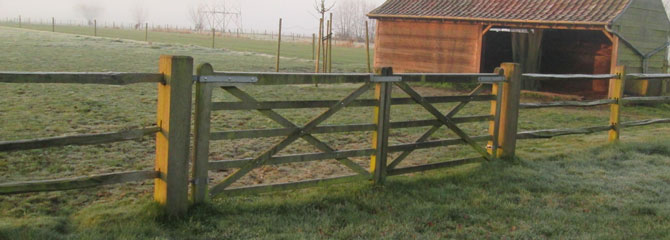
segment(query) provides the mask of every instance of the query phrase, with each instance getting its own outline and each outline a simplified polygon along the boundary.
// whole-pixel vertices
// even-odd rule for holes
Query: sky
[[[178,25],[184,27],[192,26],[188,13],[190,8],[203,0],[74,0],[0,0],[0,17],[3,21],[8,18],[18,18],[19,14],[25,19],[50,21],[53,16],[57,21],[86,20],[75,7],[80,4],[99,5],[104,9],[98,20],[99,24],[118,22],[132,23],[132,12],[137,6],[141,6],[148,11],[148,20],[149,24],[172,25]],[[318,31],[318,20],[314,6],[314,0],[225,0],[229,6],[234,6],[242,11],[242,24],[244,29],[253,29],[257,31],[276,31],[279,18],[283,18],[283,31],[289,33],[312,33]],[[367,0],[379,6],[385,0]],[[330,0],[326,2],[336,2],[336,0]],[[211,1],[225,1],[223,0],[207,0]]]

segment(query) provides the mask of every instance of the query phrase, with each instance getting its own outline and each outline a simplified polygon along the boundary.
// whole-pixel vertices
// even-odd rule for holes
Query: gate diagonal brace
[[[426,141],[444,124],[436,124],[426,131],[422,136],[415,140],[415,143],[421,143]],[[415,150],[409,150],[403,152],[397,157],[388,165],[388,170],[392,170]],[[449,111],[449,113],[445,116],[448,118],[452,118],[469,103],[472,101],[463,101]],[[484,85],[480,84],[467,95],[470,96],[474,96],[480,94],[484,89]]]
[[[412,89],[405,82],[400,82],[395,84],[404,91],[419,104],[427,110],[435,117],[467,143],[478,153],[488,161],[492,161],[492,157],[487,150],[481,147],[475,142],[463,131],[456,125],[450,117],[446,117],[437,109],[433,105],[429,103],[419,94]]]
[[[310,135],[310,131],[318,125],[352,102],[370,88],[370,84],[366,84],[361,87],[339,102],[309,122],[302,128],[298,128],[291,133],[283,140],[264,152],[244,166],[225,178],[222,182],[212,188],[210,194],[216,194],[223,191],[229,186],[252,170],[264,164],[268,161],[277,153],[298,139],[303,138],[321,150],[327,152],[335,151],[324,143]],[[244,101],[257,101],[249,95],[235,87],[223,87],[225,90]],[[337,159],[342,163],[363,175],[370,176],[370,173],[349,159]],[[265,110],[263,114],[276,121],[281,124],[290,124],[296,127],[295,125],[272,110]],[[356,166],[349,166],[352,164]]]

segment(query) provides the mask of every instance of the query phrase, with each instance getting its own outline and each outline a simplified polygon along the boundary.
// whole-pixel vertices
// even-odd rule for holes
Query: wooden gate
[[[198,69],[196,81],[195,129],[192,180],[192,198],[195,203],[204,201],[208,195],[237,192],[259,192],[311,186],[324,183],[358,180],[370,180],[381,185],[387,175],[396,175],[446,167],[485,160],[491,160],[506,153],[498,148],[504,146],[505,136],[501,135],[501,116],[516,120],[516,113],[503,106],[506,102],[515,100],[505,96],[510,90],[509,82],[510,72],[514,72],[514,64],[507,65],[508,75],[501,69],[491,74],[404,74],[394,75],[391,68],[385,68],[376,74],[235,73],[214,72],[211,65],[203,64]],[[356,173],[352,175],[287,183],[234,187],[230,186],[254,169],[262,166],[322,160],[334,159]],[[336,84],[340,83],[360,84],[356,89],[340,100],[260,101],[250,94],[242,90],[239,86],[321,84]],[[252,158],[221,161],[209,161],[210,141],[246,138],[275,137],[284,137],[281,141],[258,153]],[[214,132],[210,130],[212,111],[254,110],[283,127],[276,129],[260,129]],[[399,164],[414,150],[448,146],[466,143],[477,153],[478,157],[418,166],[399,168]],[[338,151],[313,135],[315,134],[351,132],[373,131],[372,148]],[[423,96],[413,89],[407,82],[474,82],[479,82],[478,86],[466,96]],[[333,125],[322,126],[321,124],[339,111],[347,107],[368,107],[374,106],[374,123],[368,124]],[[393,105],[402,105],[418,104],[430,113],[435,119],[418,121],[390,122],[390,110]],[[432,127],[413,143],[388,146],[390,128]],[[328,108],[301,126],[278,113],[275,109],[303,109],[308,108]],[[491,111],[490,115],[456,117],[457,113],[472,101],[491,101]],[[300,138],[322,152],[279,156],[276,154]],[[458,127],[458,123],[490,121],[488,135],[470,136]],[[208,182],[210,170],[233,169],[238,169],[210,188]],[[240,100],[240,102],[212,102],[212,92],[218,88]],[[459,137],[454,139],[428,140],[443,125]],[[349,158],[371,156],[370,169],[366,169]],[[459,103],[445,114],[436,108],[434,103]],[[394,85],[410,98],[391,98]],[[358,99],[370,89],[375,89],[374,99]],[[402,152],[399,156],[387,163],[389,152]],[[486,89],[485,85],[492,85],[491,94],[481,94]],[[477,142],[488,142],[487,146]],[[507,132],[515,133],[516,129]],[[513,152],[513,146],[508,150]]]

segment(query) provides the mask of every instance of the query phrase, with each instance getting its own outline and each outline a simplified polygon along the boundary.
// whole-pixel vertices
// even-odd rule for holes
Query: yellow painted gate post
[[[185,213],[188,208],[188,176],[189,148],[192,88],[193,58],[185,56],[172,56],[162,55],[160,59],[160,73],[164,74],[164,82],[158,84],[157,124],[162,130],[156,134],[156,152],[155,169],[161,174],[155,179],[154,194],[154,200],[165,207],[166,214],[177,215]]]
[[[611,143],[618,142],[620,138],[621,129],[620,122],[620,116],[622,101],[623,93],[623,89],[625,78],[624,66],[617,66],[613,69],[612,73],[618,75],[620,78],[610,79],[609,84],[609,90],[608,94],[608,98],[616,101],[610,105],[611,112],[610,113],[610,124],[611,128],[609,132],[608,142]]]
[[[521,73],[522,75],[520,64],[514,63],[504,63],[500,66],[504,72],[506,80],[502,85],[501,107],[499,119],[498,144],[500,145],[498,157],[505,158],[513,158],[515,154],[519,108],[520,100],[520,89],[522,78]]]
[[[505,83],[494,82],[491,87],[491,94],[497,98],[491,101],[491,108],[490,112],[493,117],[493,120],[489,121],[489,133],[492,138],[492,140],[488,142],[487,146],[489,154],[491,154],[493,158],[497,158],[501,157],[502,153],[500,146],[500,133],[499,135],[500,127],[501,113],[502,109],[503,85]],[[501,75],[505,75],[502,68],[495,68],[494,73]]]

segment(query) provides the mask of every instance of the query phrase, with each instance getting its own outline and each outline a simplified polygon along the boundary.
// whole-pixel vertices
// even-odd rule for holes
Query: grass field
[[[215,41],[215,48],[243,52],[253,52],[259,54],[265,54],[273,58],[277,55],[277,41],[251,39],[247,38],[225,37],[218,36]],[[348,71],[363,72],[367,71],[365,48],[354,48],[335,46],[333,48],[333,72],[344,71]],[[309,71],[314,71],[314,64],[312,60],[312,49],[311,40],[308,42],[303,42],[283,41],[281,49],[281,57],[291,59],[295,58],[304,60],[298,69],[296,66],[282,64],[280,68],[284,71],[294,70]],[[149,42],[156,44],[175,44],[211,48],[211,35],[205,34],[190,34],[170,32],[149,32]],[[144,41],[145,37],[145,30],[135,30],[108,28],[99,28],[98,30],[98,36],[105,37],[139,41]],[[81,26],[58,25],[55,32],[89,36],[93,36],[93,27]],[[22,24],[23,29],[29,29],[51,32],[51,25],[27,24]],[[18,27],[17,23],[0,23],[0,26]],[[268,68],[274,70],[275,64],[268,64]]]
[[[667,125],[623,130],[623,145],[605,146],[605,133],[520,142],[517,160],[467,165],[449,169],[389,178],[385,187],[373,187],[368,183],[355,183],[260,195],[218,196],[209,204],[195,208],[185,219],[164,219],[151,202],[152,182],[124,184],[93,189],[61,192],[0,196],[0,239],[304,239],[327,238],[350,239],[389,238],[393,239],[476,238],[542,238],[665,239],[669,231],[670,148]],[[159,54],[190,55],[198,63],[211,62],[217,70],[252,71],[272,71],[274,59],[266,53],[239,49],[213,49],[167,41],[150,44],[133,40],[95,37],[0,27],[0,49],[3,59],[0,71],[109,71],[156,72]],[[126,128],[150,126],[155,120],[156,85],[146,84],[122,87],[32,84],[0,84],[0,141],[82,133],[115,131]],[[154,154],[153,138],[142,141],[0,153],[0,182],[58,178],[119,171],[152,169]],[[608,124],[609,108],[569,108],[522,110],[520,118],[520,130],[579,127]],[[346,174],[348,170],[331,161],[263,167],[241,180],[245,184],[271,183]],[[357,84],[287,87],[246,87],[242,88],[261,100],[338,99],[353,91]],[[249,157],[276,142],[276,138],[223,142],[212,143],[211,160]],[[216,112],[213,118],[214,130],[221,130],[277,127],[253,111]],[[472,156],[472,151],[463,146],[416,151],[402,164],[413,165]],[[370,144],[370,133],[318,135],[320,139],[340,150],[355,149]],[[624,120],[670,117],[670,105],[624,108]],[[324,124],[372,122],[371,108],[345,109]],[[393,107],[392,120],[429,119],[429,114],[417,106]],[[425,128],[391,131],[391,144],[412,142]],[[311,60],[295,56],[284,61],[284,71],[309,71]],[[280,113],[301,124],[315,115],[316,111],[286,110]],[[365,61],[346,63],[335,58],[339,71],[362,71]],[[464,94],[459,91],[416,86],[425,95]],[[478,103],[463,109],[463,115],[488,113],[488,103]],[[461,125],[472,135],[486,134],[485,122]],[[281,153],[316,152],[302,141]],[[230,96],[216,91],[215,100],[233,100]],[[435,138],[454,137],[446,131],[440,131]],[[367,158],[353,159],[367,168]],[[453,105],[440,103],[439,108],[444,111]],[[219,179],[229,172],[212,172]],[[538,101],[529,97],[523,101]]]

